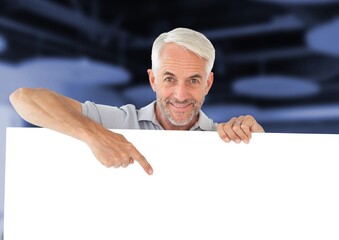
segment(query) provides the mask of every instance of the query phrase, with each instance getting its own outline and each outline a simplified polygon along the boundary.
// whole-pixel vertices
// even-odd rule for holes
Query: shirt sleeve
[[[136,118],[136,111],[134,105],[126,105],[122,107],[118,107],[99,104],[95,104],[94,102],[87,101],[82,104],[82,113],[86,116],[107,128],[112,129],[118,129],[131,128],[130,124],[131,120],[137,123]]]

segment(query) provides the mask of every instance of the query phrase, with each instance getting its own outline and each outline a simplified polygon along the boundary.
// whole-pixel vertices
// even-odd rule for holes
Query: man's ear
[[[207,83],[204,94],[207,95],[212,86],[214,79],[214,73],[212,72],[210,72],[208,77],[207,79]]]
[[[152,69],[148,69],[147,71],[150,84],[154,92],[156,92],[156,86],[154,73]]]

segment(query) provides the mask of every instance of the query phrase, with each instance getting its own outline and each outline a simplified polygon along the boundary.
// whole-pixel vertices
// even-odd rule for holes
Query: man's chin
[[[182,127],[188,125],[189,125],[192,120],[190,120],[186,118],[185,119],[181,118],[173,118],[173,116],[170,120],[171,124],[175,126]]]

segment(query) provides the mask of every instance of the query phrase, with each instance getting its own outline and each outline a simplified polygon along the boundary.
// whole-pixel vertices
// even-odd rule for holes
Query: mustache
[[[197,102],[193,99],[186,99],[183,101],[177,100],[179,99],[169,98],[171,99],[166,99],[165,103],[178,104],[191,104],[195,105],[196,103]]]

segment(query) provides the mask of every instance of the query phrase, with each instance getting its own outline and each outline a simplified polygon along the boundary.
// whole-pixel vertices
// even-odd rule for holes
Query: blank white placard
[[[61,240],[150,239],[154,240],[193,239],[235,239],[290,239],[339,239],[339,160],[338,155],[339,135],[323,134],[300,134],[276,133],[254,134],[250,144],[224,143],[215,132],[134,130],[116,130],[133,143],[152,165],[155,173],[151,176],[147,175],[137,162],[125,169],[106,168],[97,161],[86,144],[65,135],[44,128],[7,128],[4,228],[4,240]]]

